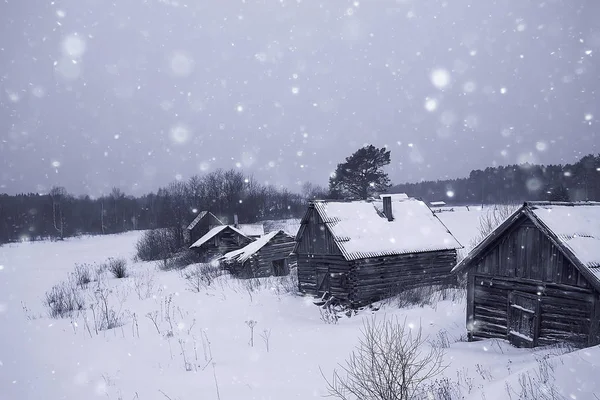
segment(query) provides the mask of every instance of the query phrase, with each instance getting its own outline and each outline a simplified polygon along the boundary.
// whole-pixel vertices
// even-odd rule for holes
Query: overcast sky
[[[131,195],[152,191],[170,181],[221,168],[241,168],[261,181],[295,188],[298,182],[309,181],[325,185],[336,164],[365,143],[390,147],[392,163],[388,168],[393,183],[464,176],[475,168],[528,161],[547,163],[570,163],[587,153],[600,151],[600,0],[533,1],[523,0],[397,0],[327,1],[305,0],[0,0],[0,192],[43,191],[58,183],[74,193],[101,194],[116,185]]]

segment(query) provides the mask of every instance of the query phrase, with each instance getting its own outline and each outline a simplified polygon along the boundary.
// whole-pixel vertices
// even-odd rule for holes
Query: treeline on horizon
[[[467,178],[453,179],[400,184],[390,188],[390,192],[405,193],[412,197],[419,197],[426,201],[444,201],[449,204],[504,204],[528,201],[595,201],[600,200],[600,155],[590,155],[585,156],[574,164],[542,165],[529,164],[489,167],[484,170],[473,170]]]
[[[127,195],[117,187],[108,195],[96,198],[85,195],[74,197],[61,187],[53,187],[47,195],[34,193],[13,195],[0,194],[0,243],[28,240],[57,239],[85,234],[113,234],[127,231],[177,227],[181,229],[191,222],[198,212],[205,210],[211,211],[226,223],[232,223],[234,214],[238,215],[239,223],[248,223],[260,220],[289,218],[300,216],[306,205],[305,197],[284,188],[262,185],[239,170],[217,170],[202,176],[194,176],[186,181],[175,181],[156,192],[137,197]],[[304,185],[307,190],[315,192],[311,185]]]
[[[331,198],[328,190],[309,183],[303,184],[302,193],[294,193],[287,189],[263,185],[239,170],[218,170],[202,176],[194,176],[186,181],[176,181],[156,192],[138,197],[129,196],[116,187],[109,195],[96,198],[70,195],[64,188],[55,187],[47,194],[38,194],[0,195],[0,244],[25,240],[57,239],[84,234],[110,234],[128,231],[172,227],[184,228],[201,210],[211,211],[226,223],[231,223],[234,213],[238,215],[240,224],[270,219],[298,218],[302,216],[309,200]],[[395,193],[401,192],[428,201],[444,201],[448,204],[493,204],[522,202],[528,200],[575,201],[600,200],[600,155],[587,155],[574,164],[544,166],[527,164],[495,167],[472,171],[468,178],[408,183],[393,186],[388,192]]]

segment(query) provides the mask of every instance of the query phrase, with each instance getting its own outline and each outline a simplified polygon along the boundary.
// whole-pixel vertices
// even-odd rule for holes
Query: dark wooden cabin
[[[227,225],[221,225],[213,228],[189,247],[198,253],[202,262],[209,262],[227,253],[244,247],[253,241],[253,240],[234,227]]]
[[[297,257],[299,285],[299,291],[316,296],[330,295],[353,306],[360,306],[395,294],[404,289],[427,285],[446,284],[455,281],[450,271],[456,262],[457,249],[462,247],[444,225],[422,201],[401,196],[386,195],[381,200],[344,202],[315,201],[310,203],[297,235],[294,253]]]
[[[188,226],[186,229],[187,233],[187,238],[189,245],[197,241],[215,227],[224,225],[215,215],[210,212],[206,211],[201,211],[196,217]]]
[[[293,237],[280,230],[271,232],[242,248],[226,254],[220,260],[223,268],[229,270],[232,275],[241,278],[248,278],[274,276],[283,276],[289,274],[290,255],[294,247],[295,242]]]
[[[581,347],[600,344],[598,324],[600,317],[600,203],[571,203],[527,202],[489,235],[463,260],[454,268],[454,272],[467,274],[467,329],[470,340],[489,338],[502,338],[519,347],[533,347],[565,342]]]

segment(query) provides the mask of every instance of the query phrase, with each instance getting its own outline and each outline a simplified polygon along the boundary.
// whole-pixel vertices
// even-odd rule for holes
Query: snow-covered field
[[[222,277],[195,293],[179,272],[158,271],[154,263],[133,263],[134,248],[139,233],[70,239],[60,242],[19,243],[0,247],[0,400],[40,399],[206,399],[306,399],[326,395],[326,386],[320,371],[329,377],[337,363],[342,363],[357,343],[364,317],[397,316],[416,326],[420,323],[430,339],[447,343],[444,376],[459,386],[466,399],[508,399],[507,387],[512,388],[511,399],[543,397],[518,397],[529,378],[537,389],[552,387],[569,399],[595,399],[594,392],[600,397],[600,384],[596,384],[600,371],[600,352],[597,347],[566,354],[560,349],[517,350],[503,341],[464,342],[465,303],[463,299],[440,301],[432,306],[398,309],[391,301],[376,312],[365,311],[334,324],[326,324],[311,299],[295,296],[284,291],[285,279],[269,278],[258,281],[243,281]],[[44,294],[56,283],[66,280],[76,263],[104,263],[108,257],[123,257],[128,259],[130,278],[118,279],[106,274],[100,286],[111,290],[109,307],[122,318],[123,326],[96,332],[93,321],[99,319],[101,303],[96,281],[83,290],[88,310],[72,319],[50,319],[43,304]],[[477,211],[461,209],[440,214],[445,224],[465,247],[477,232]],[[255,321],[253,347],[250,342],[249,321]],[[269,332],[268,347],[264,338]]]

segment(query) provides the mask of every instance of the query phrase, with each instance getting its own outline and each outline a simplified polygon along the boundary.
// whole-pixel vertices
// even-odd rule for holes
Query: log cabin
[[[283,276],[289,274],[290,255],[295,245],[295,239],[281,230],[271,232],[265,235],[241,249],[230,252],[220,258],[221,266],[235,276],[239,278],[249,278],[273,276]]]
[[[299,287],[300,292],[315,296],[332,296],[352,307],[358,307],[393,295],[405,289],[428,285],[450,284],[456,281],[450,272],[456,262],[457,250],[462,247],[449,231],[423,201],[401,195],[382,195],[381,199],[349,202],[312,201],[301,222],[293,253],[297,256]]]
[[[187,243],[191,244],[197,241],[215,227],[224,225],[215,215],[208,211],[201,211],[196,217],[186,228]]]
[[[190,248],[198,253],[201,262],[209,262],[227,253],[244,247],[253,241],[253,240],[234,227],[229,225],[221,225],[213,228],[191,245]]]
[[[527,202],[479,243],[452,271],[458,274],[467,274],[467,303],[466,322],[469,340],[492,338],[505,339],[517,347],[532,347],[564,343],[568,343],[577,347],[593,346],[600,343],[598,324],[600,317],[600,203]]]

